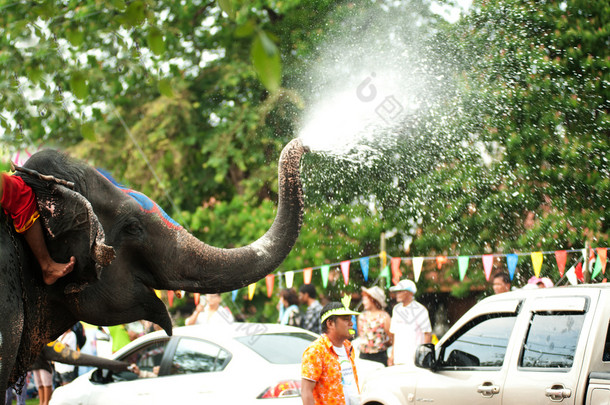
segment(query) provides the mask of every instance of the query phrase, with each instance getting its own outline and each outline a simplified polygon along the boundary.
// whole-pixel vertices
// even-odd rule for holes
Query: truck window
[[[610,361],[610,322],[608,325],[608,332],[606,332],[606,342],[604,346],[604,354],[602,360],[603,361]]]
[[[586,313],[556,313],[548,312],[546,313],[533,313],[520,360],[519,365],[526,368],[572,368],[575,352]]]
[[[479,367],[500,368],[503,364],[508,343],[516,318],[515,314],[494,314],[493,316],[487,315],[477,318],[465,325],[463,329],[458,333],[458,337],[442,348],[441,356],[443,368],[454,368],[452,369]]]

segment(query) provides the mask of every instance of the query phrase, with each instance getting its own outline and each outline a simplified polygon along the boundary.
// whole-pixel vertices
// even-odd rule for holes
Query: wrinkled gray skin
[[[114,325],[142,319],[154,322],[171,334],[172,325],[165,306],[152,289],[210,293],[225,292],[246,286],[260,279],[278,267],[291,250],[298,236],[302,222],[303,202],[299,168],[304,148],[300,140],[293,140],[283,149],[279,165],[279,201],[276,219],[267,233],[248,246],[231,249],[222,249],[210,246],[198,240],[181,227],[170,227],[158,215],[145,212],[134,199],[115,186],[92,167],[69,159],[61,153],[50,150],[40,151],[28,160],[26,167],[75,183],[74,191],[24,174],[20,174],[35,191],[43,223],[48,233],[47,243],[53,259],[66,263],[72,254],[76,257],[75,270],[51,286],[44,285],[39,267],[23,238],[15,233],[5,214],[0,212],[0,295],[3,299],[2,314],[4,319],[0,324],[0,404],[7,385],[23,374],[46,343],[54,340],[78,320],[97,325]]]

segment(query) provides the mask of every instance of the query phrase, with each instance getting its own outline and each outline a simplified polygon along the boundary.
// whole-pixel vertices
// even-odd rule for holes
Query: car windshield
[[[260,334],[256,335],[236,337],[236,340],[250,348],[271,363],[276,364],[301,364],[303,352],[316,337],[306,333],[292,332],[290,333]]]

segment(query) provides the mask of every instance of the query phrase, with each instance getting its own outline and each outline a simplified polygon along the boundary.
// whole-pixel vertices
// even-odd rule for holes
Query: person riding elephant
[[[278,267],[291,250],[298,237],[303,218],[303,194],[300,176],[301,159],[306,150],[301,141],[295,139],[288,144],[281,153],[278,165],[278,206],[275,220],[267,232],[249,245],[226,249],[211,246],[199,240],[168,216],[158,205],[143,194],[122,185],[103,172],[54,150],[44,150],[32,155],[17,174],[33,191],[36,197],[40,223],[49,254],[56,263],[69,263],[75,258],[72,270],[49,286],[44,280],[40,265],[22,235],[16,232],[10,216],[0,209],[0,272],[3,278],[0,288],[3,303],[0,307],[3,317],[0,327],[0,398],[4,397],[5,388],[21,377],[46,344],[56,339],[78,320],[101,326],[124,324],[143,319],[155,323],[171,335],[172,323],[165,304],[155,295],[155,290],[181,290],[203,294],[226,292],[244,287],[263,278]],[[47,181],[48,176],[62,181]]]
[[[16,232],[23,234],[31,249],[38,261],[42,270],[44,283],[50,285],[74,269],[75,259],[72,255],[68,263],[57,263],[51,257],[48,251],[39,219],[39,213],[36,206],[36,202],[34,194],[31,188],[19,176],[10,176],[3,172],[0,177],[0,205],[12,218]]]

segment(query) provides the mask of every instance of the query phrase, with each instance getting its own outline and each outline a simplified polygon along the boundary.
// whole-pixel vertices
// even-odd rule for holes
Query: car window
[[[132,364],[136,364],[140,370],[149,372],[153,375],[158,375],[161,364],[169,339],[170,338],[164,338],[147,343],[119,358],[119,360]],[[131,380],[138,377],[130,371],[125,371],[112,374],[112,378],[108,380],[104,379],[102,382],[120,381]]]
[[[236,337],[236,340],[245,345],[271,363],[276,364],[300,364],[302,360],[302,355],[305,349],[317,338],[307,333],[291,332],[285,333],[261,334],[256,335]]]
[[[464,326],[463,331],[458,332],[458,338],[451,341],[441,349],[441,367],[453,369],[479,367],[500,368],[503,364],[508,343],[516,318],[515,314],[503,314],[499,316],[495,315],[486,315],[475,319]]]
[[[230,356],[228,352],[217,345],[210,342],[197,339],[186,338],[182,337],[178,343],[171,366],[170,374],[174,375],[179,374],[186,374],[217,371],[221,371],[225,367]]]
[[[603,354],[603,359],[601,359],[605,362],[610,362],[610,323],[609,323],[605,341],[604,349]]]
[[[533,313],[520,360],[519,366],[529,368],[571,368],[586,313]]]

